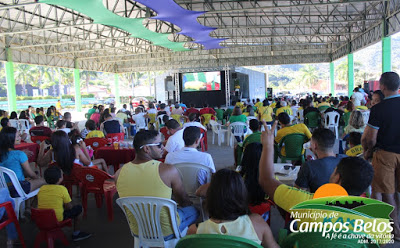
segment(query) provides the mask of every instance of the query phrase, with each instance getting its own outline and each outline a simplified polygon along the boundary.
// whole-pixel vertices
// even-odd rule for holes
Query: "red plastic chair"
[[[164,135],[164,139],[166,142],[171,135],[168,133],[168,131],[167,127],[162,127],[160,130],[160,132]]]
[[[271,217],[271,210],[272,206],[275,206],[274,202],[270,200],[268,200],[268,201],[259,205],[254,206],[250,205],[249,204],[249,208],[250,212],[260,214],[258,215],[262,216],[268,212],[269,212],[269,217],[267,221],[268,225],[270,225]]]
[[[61,228],[72,225],[71,219],[69,219],[59,222],[56,217],[54,209],[35,209],[31,208],[31,218],[36,224],[40,231],[38,235],[36,236],[34,246],[36,248],[40,248],[40,244],[46,240],[48,248],[54,248],[54,240],[58,239],[62,241],[65,246],[70,245],[64,233]]]
[[[107,139],[103,138],[96,138],[98,137],[94,138],[85,139],[85,143],[88,147],[89,144],[93,149],[95,151],[99,148],[106,146],[108,142]]]
[[[74,164],[70,174],[71,175],[63,174],[63,181],[60,183],[66,187],[71,198],[72,198],[72,188],[74,184],[80,188],[81,188],[80,181],[78,178],[76,178],[73,172],[76,168],[82,167],[82,166],[78,164]],[[54,162],[49,165],[50,166],[58,166],[56,162]]]
[[[208,132],[203,129],[201,127],[200,130],[203,135],[203,136],[200,141],[200,144],[202,152],[207,151],[208,149],[207,133]]]
[[[19,238],[21,243],[24,248],[26,247],[22,233],[20,227],[17,217],[15,213],[11,202],[9,201],[0,204],[0,208],[5,208],[6,218],[4,215],[2,219],[0,219],[0,229],[0,230],[13,222],[18,233]],[[1,220],[2,220],[4,221],[1,222]]]
[[[119,142],[124,140],[124,138],[125,134],[123,133],[110,133],[112,134],[107,134],[106,137],[107,139],[111,138],[112,140],[112,142]]]
[[[84,211],[84,217],[87,213],[87,198],[89,193],[94,193],[97,207],[100,208],[102,204],[102,195],[106,196],[105,197],[106,204],[108,215],[108,220],[111,221],[113,220],[113,195],[117,192],[115,182],[107,180],[114,178],[102,170],[86,167],[75,167],[73,173],[78,179],[81,183],[81,194],[82,204]]]
[[[46,140],[49,140],[50,142],[50,137],[46,136],[31,136],[31,141],[34,143],[40,144],[42,142]]]

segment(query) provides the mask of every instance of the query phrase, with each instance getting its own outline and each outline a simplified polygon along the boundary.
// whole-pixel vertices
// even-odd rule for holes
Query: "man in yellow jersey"
[[[281,101],[281,106],[278,110],[277,108],[276,115],[277,117],[279,114],[284,112],[288,114],[289,115],[293,115],[293,112],[290,106],[287,106],[287,102],[285,101]]]
[[[140,196],[149,196],[170,199],[172,195],[179,206],[177,210],[177,219],[180,231],[182,231],[187,227],[195,222],[199,215],[198,209],[194,208],[187,194],[184,189],[182,181],[179,172],[173,165],[162,163],[157,159],[161,159],[164,151],[159,131],[151,130],[142,130],[135,135],[133,144],[136,152],[136,156],[134,160],[126,164],[114,174],[119,197]],[[163,234],[165,240],[173,239],[174,237],[168,213],[162,210],[160,219]],[[138,235],[138,228],[135,220],[133,219],[130,226],[133,233]],[[132,214],[130,218],[134,218]]]
[[[312,135],[308,128],[305,124],[301,123],[294,125],[290,125],[290,118],[288,114],[284,112],[278,115],[278,119],[280,124],[282,128],[278,130],[275,139],[276,144],[279,144],[284,137],[290,134],[294,134],[294,133],[306,135],[308,139],[310,139]],[[286,155],[285,148],[284,146],[281,151],[281,153],[284,157]]]
[[[269,102],[266,98],[263,102],[263,106],[259,107],[258,110],[258,117],[260,121],[264,120],[263,121],[267,122],[267,124],[272,124],[273,119],[272,118],[273,111],[272,107],[269,106]]]
[[[277,122],[275,122],[271,130],[268,129],[265,123],[264,124],[265,131],[262,134],[262,138],[261,139],[263,147],[259,165],[259,184],[264,191],[277,206],[288,212],[296,205],[307,200],[313,199],[314,194],[309,193],[309,192],[286,185],[276,179],[273,160],[274,156],[274,129],[276,128]],[[359,196],[366,191],[368,187],[371,183],[374,176],[374,171],[370,163],[363,159],[356,157],[349,157],[347,158],[343,158],[334,171],[331,176],[329,182],[334,184],[338,184],[344,188],[350,196]],[[334,223],[345,219],[340,215],[336,217],[328,220]],[[311,239],[309,243],[313,243]]]

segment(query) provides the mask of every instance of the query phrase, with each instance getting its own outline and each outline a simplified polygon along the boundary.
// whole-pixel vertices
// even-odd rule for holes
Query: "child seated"
[[[88,133],[85,138],[86,139],[98,137],[96,138],[105,138],[105,136],[103,132],[99,130],[96,130],[96,123],[92,120],[88,120],[85,125],[85,127],[88,131]]]
[[[68,219],[73,219],[73,231],[72,240],[75,241],[83,240],[92,237],[90,233],[81,232],[79,226],[83,214],[81,205],[72,206],[71,199],[67,190],[64,186],[60,185],[63,179],[62,173],[60,168],[56,166],[52,166],[45,170],[44,175],[45,180],[47,184],[41,187],[37,196],[38,198],[38,209],[54,209],[56,216],[58,221],[62,221]]]
[[[235,236],[248,239],[260,244],[264,247],[279,247],[275,241],[269,226],[260,215],[250,213],[248,206],[248,193],[244,182],[239,173],[228,169],[221,169],[214,174],[208,188],[206,195],[206,206],[210,219],[198,225],[198,227],[191,225],[188,231],[188,235],[193,234],[215,234]]]
[[[349,156],[354,157],[363,154],[363,149],[361,143],[361,138],[362,134],[358,132],[351,132],[349,135],[348,140],[349,144],[349,148],[346,152],[346,155]]]

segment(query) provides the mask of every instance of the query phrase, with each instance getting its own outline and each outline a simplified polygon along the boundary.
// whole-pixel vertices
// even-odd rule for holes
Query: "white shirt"
[[[169,164],[188,163],[194,163],[201,164],[211,169],[212,173],[215,173],[215,166],[212,158],[210,154],[203,152],[198,151],[197,149],[188,147],[185,147],[180,150],[176,151],[172,153],[168,153],[165,160],[165,163]],[[207,177],[206,171],[202,170],[197,174],[197,179],[200,185],[202,185],[206,183]]]
[[[155,109],[150,109],[146,112],[149,114],[157,114],[157,110]]]
[[[60,129],[57,129],[63,131],[68,134],[72,131],[71,130],[70,128],[64,128]]]
[[[139,113],[134,115],[133,114],[132,119],[135,121],[137,129],[138,128],[144,128],[146,127],[146,123],[144,115],[146,114],[143,113]]]
[[[355,106],[356,107],[361,105],[361,101],[364,99],[364,95],[362,93],[358,92],[354,92],[351,98],[352,98],[352,100]]]
[[[208,130],[199,122],[195,121],[193,122],[188,122],[184,124],[183,125],[183,129],[185,129],[187,127],[193,126],[201,128],[206,131]]]
[[[171,136],[169,138],[166,144],[165,149],[168,153],[171,153],[177,151],[181,149],[185,146],[183,138],[183,129],[182,129],[178,131]]]
[[[293,116],[297,116],[297,113],[299,106],[291,106],[292,112],[293,112]]]

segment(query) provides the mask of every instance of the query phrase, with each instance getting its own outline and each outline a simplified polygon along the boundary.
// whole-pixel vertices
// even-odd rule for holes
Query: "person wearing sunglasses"
[[[164,148],[161,139],[160,133],[154,130],[141,130],[134,136],[134,147],[136,152],[136,156],[134,160],[126,164],[116,172],[114,177],[116,182],[117,190],[120,197],[139,196],[145,196],[158,197],[170,199],[172,195],[178,206],[177,211],[179,216],[179,228],[181,232],[187,227],[195,222],[199,215],[198,211],[193,205],[184,189],[180,175],[177,169],[172,165],[157,161],[163,156]],[[168,240],[174,238],[167,211],[163,209],[161,213],[161,223],[164,240]],[[131,230],[134,234],[138,235],[138,228],[135,221],[132,221]]]

